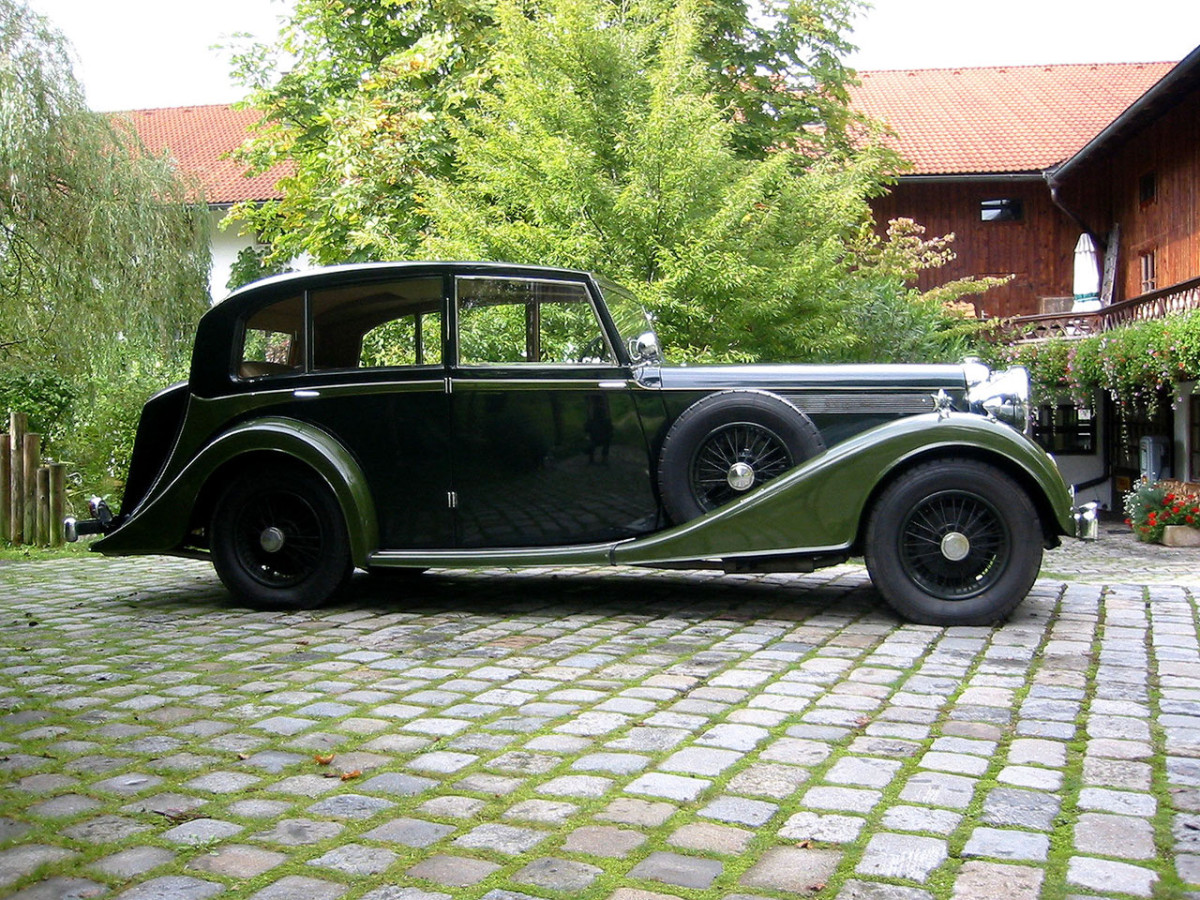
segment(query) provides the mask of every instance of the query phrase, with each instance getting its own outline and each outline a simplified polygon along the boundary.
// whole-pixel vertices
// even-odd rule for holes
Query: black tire
[[[953,459],[923,464],[904,473],[881,494],[870,515],[865,541],[866,564],[874,585],[898,614],[913,622],[935,625],[988,625],[1003,619],[1024,599],[1040,571],[1043,549],[1040,519],[1028,493],[1011,478],[993,466],[971,460]]]
[[[220,579],[232,594],[258,607],[276,609],[312,609],[326,602],[345,584],[351,572],[350,546],[342,511],[331,489],[313,473],[283,467],[277,470],[253,470],[238,476],[222,493],[215,506],[210,527],[210,546],[214,566]]]
[[[809,418],[791,403],[777,395],[758,391],[729,391],[707,396],[684,411],[668,431],[660,455],[657,476],[662,503],[673,523],[680,524],[726,504],[825,450],[824,440]],[[749,475],[742,471],[747,486],[733,486],[735,464],[749,467]]]

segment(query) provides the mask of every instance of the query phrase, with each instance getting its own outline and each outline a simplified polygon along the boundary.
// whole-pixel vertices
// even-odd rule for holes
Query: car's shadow
[[[558,570],[434,570],[420,574],[369,574],[358,571],[333,601],[312,611],[277,611],[287,615],[318,619],[356,612],[377,615],[407,614],[430,615],[448,614],[504,617],[522,615],[555,618],[578,615],[599,617],[632,616],[643,618],[680,617],[692,620],[720,617],[738,620],[777,619],[796,622],[826,613],[850,619],[875,612],[888,621],[895,620],[863,571],[825,570],[809,575],[738,576],[709,572],[615,569],[606,572]],[[125,598],[143,609],[196,608],[197,600],[226,612],[258,612],[225,592],[214,579]]]

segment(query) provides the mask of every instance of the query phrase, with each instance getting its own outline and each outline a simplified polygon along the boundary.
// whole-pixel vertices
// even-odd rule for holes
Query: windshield
[[[635,295],[626,288],[598,275],[596,279],[601,289],[605,303],[626,347],[630,347],[630,342],[645,334],[654,332],[652,319]]]

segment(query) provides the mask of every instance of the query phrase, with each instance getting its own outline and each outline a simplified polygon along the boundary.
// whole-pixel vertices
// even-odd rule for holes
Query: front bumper
[[[1075,535],[1077,539],[1088,541],[1096,541],[1099,537],[1099,504],[1093,502],[1074,508],[1073,513],[1075,524]]]

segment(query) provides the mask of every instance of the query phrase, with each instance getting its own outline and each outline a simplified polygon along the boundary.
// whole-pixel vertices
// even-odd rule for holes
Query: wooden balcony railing
[[[1173,313],[1179,313],[1200,308],[1200,277],[1108,306],[1094,312],[1074,312],[1016,317],[1010,320],[1005,331],[1006,339],[1012,343],[1032,342],[1053,337],[1082,338],[1136,322],[1157,319]]]

